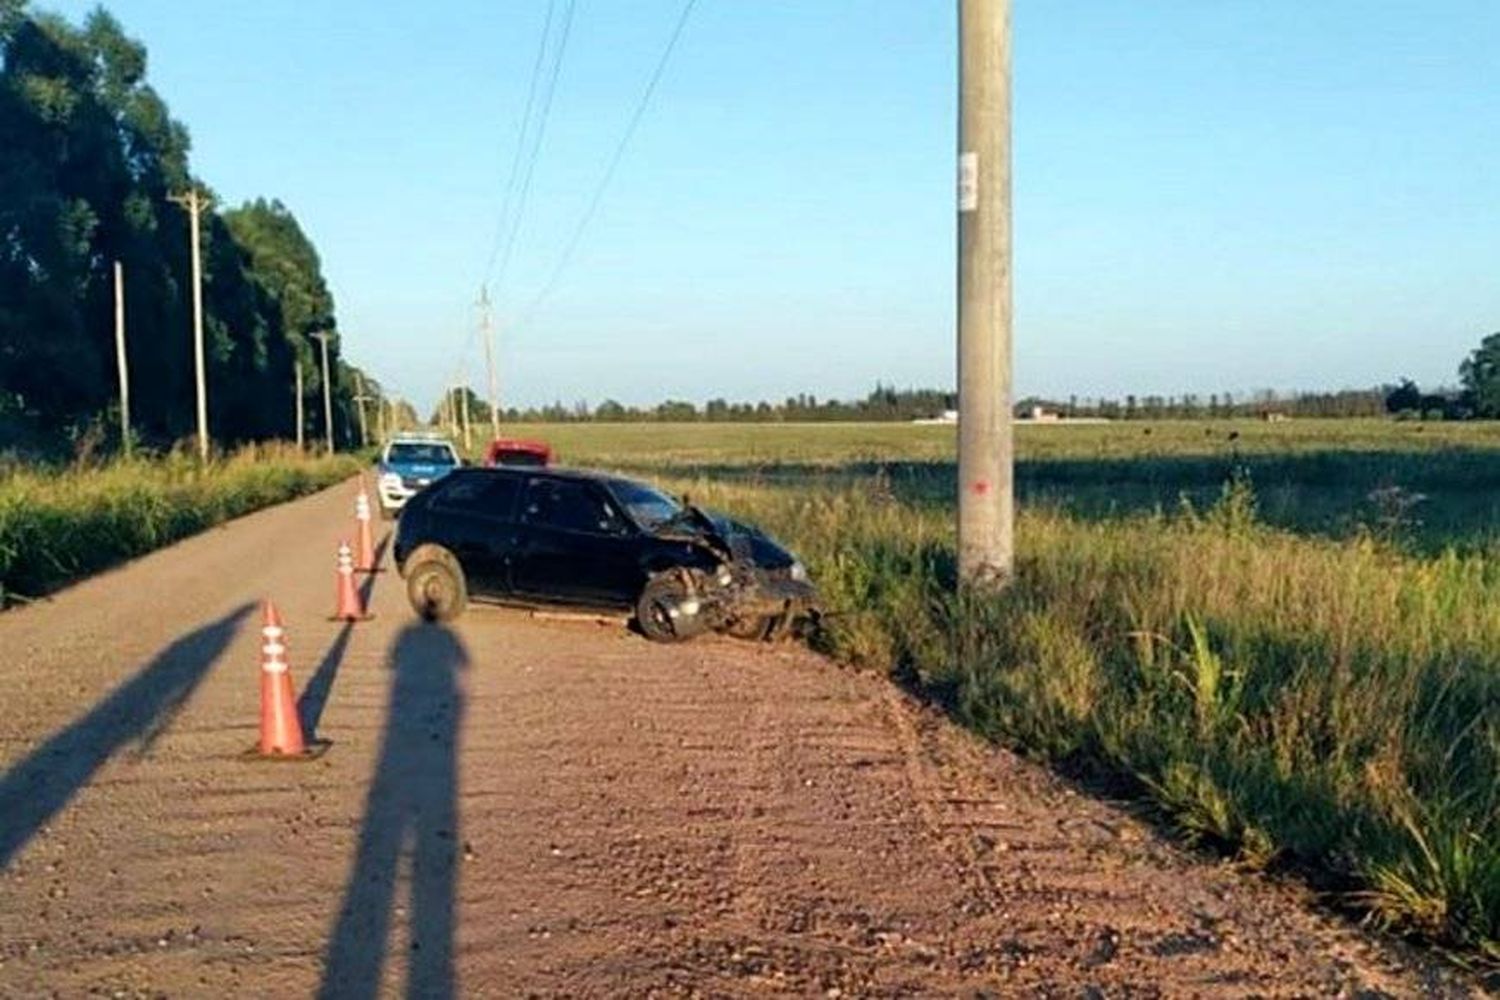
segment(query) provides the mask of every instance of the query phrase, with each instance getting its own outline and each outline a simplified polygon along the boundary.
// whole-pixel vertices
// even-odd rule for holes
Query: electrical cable
[[[525,106],[508,177],[506,189],[497,219],[491,247],[481,278],[481,285],[487,280],[499,254],[520,170],[520,166],[530,129],[537,91],[552,26],[557,0],[549,0],[544,26],[533,65]]]
[[[606,190],[621,162],[627,147],[645,114],[697,1],[685,0],[672,32],[659,58],[631,117],[615,148],[610,160],[563,252],[545,284],[523,312],[515,325],[523,327],[555,289],[578,247],[588,226],[598,211]]]

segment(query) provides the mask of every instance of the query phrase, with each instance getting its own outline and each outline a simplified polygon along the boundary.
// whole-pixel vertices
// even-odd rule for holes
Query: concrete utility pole
[[[201,196],[195,185],[184,195],[172,196],[171,200],[185,207],[190,215],[191,250],[193,295],[197,426],[200,460],[207,461],[209,454],[203,327],[200,219],[201,212],[212,204],[206,196]]]
[[[332,417],[331,392],[331,382],[329,365],[328,342],[333,335],[326,331],[311,334],[320,341],[321,349],[326,445],[328,454],[334,454],[334,435]]]
[[[479,303],[481,331],[484,342],[492,438],[498,438],[500,433],[499,425],[498,390],[494,360],[493,331],[487,288],[482,287]]]
[[[132,435],[130,422],[128,369],[125,342],[125,323],[123,270],[120,261],[113,263],[115,340],[120,397],[121,436],[123,452],[128,458],[132,451]]]
[[[964,583],[1005,584],[1014,570],[1014,536],[1012,382],[1010,0],[959,0],[960,98],[958,157],[958,248],[959,524],[959,571]]]
[[[300,455],[304,450],[304,428],[305,424],[304,409],[304,378],[299,357],[294,353],[295,393],[295,419],[296,423],[295,436],[297,449]]]

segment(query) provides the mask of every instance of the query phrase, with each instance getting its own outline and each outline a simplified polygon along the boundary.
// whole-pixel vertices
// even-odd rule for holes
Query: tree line
[[[674,398],[652,406],[628,406],[610,398],[592,406],[586,401],[505,410],[501,415],[506,422],[904,422],[939,419],[958,408],[957,392],[938,389],[899,389],[878,385],[866,397],[854,400],[821,399],[811,394],[799,394],[778,402],[730,402],[719,397],[702,404]],[[1047,414],[1072,419],[1143,420],[1264,418],[1277,415],[1301,419],[1375,417],[1387,414],[1387,400],[1394,386],[1330,392],[1279,393],[1270,391],[1242,394],[1127,395],[1116,398],[1070,396],[1064,399],[1029,396],[1015,403],[1015,415],[1027,418],[1038,408]],[[470,422],[475,425],[488,421],[488,408],[480,397],[468,389]],[[441,404],[428,418],[434,426],[453,423],[450,410]]]
[[[1459,368],[1460,388],[1426,393],[1412,379],[1404,378],[1388,390],[1386,398],[1386,411],[1402,418],[1463,420],[1470,419],[1500,419],[1500,331],[1485,337],[1477,348],[1464,359]]]
[[[1246,394],[1127,395],[1114,398],[1071,396],[1065,399],[1029,396],[1014,404],[1018,418],[1043,413],[1071,419],[1143,420],[1276,418],[1325,419],[1371,418],[1390,415],[1403,419],[1500,419],[1500,332],[1489,334],[1459,365],[1459,388],[1424,393],[1410,378],[1367,389],[1285,393],[1268,390]],[[938,389],[899,389],[879,384],[863,399],[843,401],[802,394],[778,402],[731,402],[718,397],[701,406],[686,400],[668,400],[654,406],[628,406],[609,398],[593,407],[586,401],[503,411],[507,422],[770,422],[911,421],[936,419],[957,410],[957,393]],[[483,400],[466,387],[472,423],[487,422],[489,411]],[[453,423],[452,412],[440,405],[429,420],[434,425]]]
[[[119,445],[119,395],[114,334],[114,264],[122,266],[132,438],[162,448],[196,431],[191,262],[188,212],[173,198],[193,188],[213,194],[191,170],[189,134],[147,80],[147,50],[101,8],[76,26],[56,15],[29,9],[26,0],[0,0],[0,386],[0,453],[45,454]],[[322,368],[314,333],[328,333],[335,436],[340,446],[358,439],[357,394],[361,381],[368,396],[379,397],[379,386],[343,359],[334,306],[315,247],[290,210],[276,200],[257,199],[226,210],[212,208],[202,213],[203,324],[210,435],[217,444],[296,436],[295,372],[303,372],[305,430],[310,441],[323,440]]]

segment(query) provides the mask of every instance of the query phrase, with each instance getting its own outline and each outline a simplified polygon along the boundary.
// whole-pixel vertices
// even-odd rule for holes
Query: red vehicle
[[[553,456],[550,446],[541,441],[503,438],[492,441],[487,450],[484,461],[485,467],[508,466],[544,467],[551,464]]]

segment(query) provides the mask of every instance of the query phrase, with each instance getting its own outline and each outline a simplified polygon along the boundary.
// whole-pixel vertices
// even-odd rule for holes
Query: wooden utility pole
[[[362,375],[356,374],[356,394],[354,398],[358,409],[361,449],[368,448],[367,420],[365,410],[365,402],[372,397],[368,397],[365,393]]]
[[[332,416],[331,391],[331,383],[329,363],[328,342],[332,334],[326,331],[311,334],[320,341],[321,351],[326,446],[328,454],[334,454],[334,434]]]
[[[458,387],[461,427],[465,454],[470,451],[472,446],[470,433],[469,404],[470,391],[466,383]]]
[[[172,196],[171,200],[185,207],[190,216],[190,227],[193,297],[194,348],[195,356],[197,429],[200,460],[207,462],[209,454],[209,442],[203,329],[200,213],[212,203],[206,196],[200,196],[197,186],[192,186],[186,195]]]
[[[296,425],[295,432],[296,446],[300,455],[304,450],[304,428],[305,424],[304,407],[304,378],[299,356],[294,352],[295,393],[295,417]]]
[[[486,287],[482,287],[479,303],[481,331],[484,342],[492,439],[500,437],[497,381],[494,361],[493,332],[490,308]]]
[[[123,452],[128,458],[132,451],[132,435],[130,422],[128,365],[125,344],[125,317],[123,271],[121,263],[117,261],[113,263],[115,340],[120,398],[121,439]]]
[[[1005,584],[1013,573],[1014,536],[1012,381],[1010,0],[959,0],[958,264],[959,509],[958,526],[960,579],[966,583]]]

